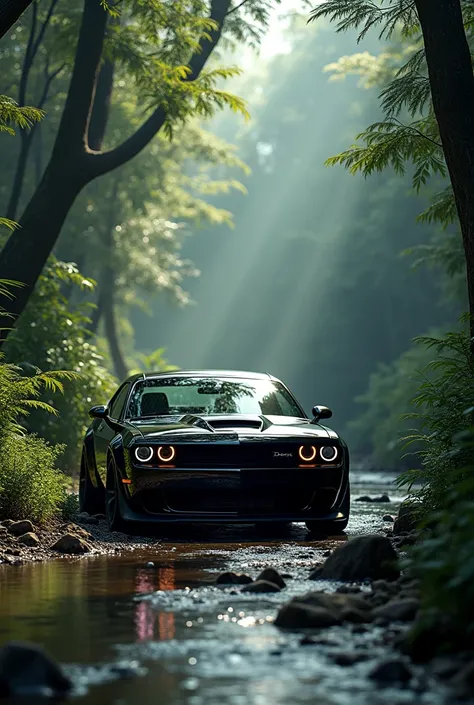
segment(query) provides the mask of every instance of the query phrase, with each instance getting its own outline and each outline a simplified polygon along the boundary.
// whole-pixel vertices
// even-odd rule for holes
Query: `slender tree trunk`
[[[471,348],[474,356],[474,80],[471,56],[464,28],[460,0],[415,0],[423,35],[434,110],[438,124],[445,157],[451,180],[461,227],[466,262],[469,305],[471,317],[470,330],[473,343]]]
[[[34,141],[34,160],[35,182],[36,188],[38,187],[41,181],[43,174],[43,130],[41,124],[38,124],[35,134],[36,139]]]
[[[0,39],[14,25],[23,13],[29,6],[33,0],[0,0]]]
[[[103,310],[105,333],[109,346],[115,373],[120,380],[126,379],[128,371],[120,346],[116,323],[115,308],[115,283],[114,274],[111,272],[104,284],[104,293]]]
[[[96,307],[93,311],[91,318],[90,323],[87,327],[91,334],[95,336],[97,332],[99,324],[104,312],[105,296],[103,281],[98,284],[98,298],[96,303]]]
[[[21,195],[31,143],[33,134],[32,132],[28,133],[22,131],[20,132],[21,144],[20,151],[17,162],[9,200],[6,212],[6,217],[11,220],[15,220],[19,202]]]

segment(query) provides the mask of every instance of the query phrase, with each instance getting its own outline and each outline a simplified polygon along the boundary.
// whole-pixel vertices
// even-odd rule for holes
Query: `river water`
[[[279,606],[295,594],[320,588],[334,589],[334,585],[307,581],[309,570],[324,558],[324,553],[349,536],[381,529],[383,513],[394,513],[401,499],[387,474],[353,474],[353,495],[390,493],[392,504],[369,504],[354,502],[347,536],[313,542],[303,525],[295,524],[277,535],[255,531],[253,527],[192,527],[168,537],[157,550],[29,564],[16,567],[0,566],[0,644],[10,639],[30,640],[42,645],[69,670],[78,686],[74,698],[83,705],[170,705],[245,705],[317,703],[321,705],[365,705],[369,703],[442,703],[450,701],[420,672],[409,689],[379,689],[366,677],[375,662],[388,654],[381,628],[334,627],[317,636],[314,644],[300,645],[301,634],[283,633],[272,624]],[[214,587],[216,574],[229,569],[255,576],[268,564],[291,576],[284,591],[270,595],[240,594],[239,589]],[[345,650],[363,652],[365,660],[349,668],[334,664],[333,655]]]

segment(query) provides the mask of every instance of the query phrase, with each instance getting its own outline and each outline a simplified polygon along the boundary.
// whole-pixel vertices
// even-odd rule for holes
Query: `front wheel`
[[[350,508],[350,488],[348,485],[346,492],[340,511],[347,517],[342,521],[309,521],[305,522],[307,529],[313,533],[328,536],[334,536],[343,533],[348,525]]]
[[[117,478],[113,460],[109,460],[107,472],[105,508],[105,512],[109,529],[111,531],[127,533],[127,524],[120,514],[119,501],[117,483]]]
[[[348,523],[348,519],[341,522],[331,521],[309,521],[305,522],[307,529],[312,533],[320,535],[329,536],[335,536],[343,533],[346,528]]]
[[[103,496],[103,492],[99,487],[94,487],[91,481],[89,471],[87,459],[87,453],[84,447],[82,454],[80,467],[79,488],[79,506],[80,512],[86,512],[92,515],[101,513],[103,510],[103,505],[104,501]]]

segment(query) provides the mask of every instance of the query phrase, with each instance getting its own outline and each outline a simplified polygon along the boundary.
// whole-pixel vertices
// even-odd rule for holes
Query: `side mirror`
[[[108,415],[108,410],[106,406],[104,406],[98,405],[100,406],[95,406],[90,409],[89,412],[89,416],[93,418],[107,419]]]
[[[313,407],[312,411],[313,415],[312,423],[318,424],[320,420],[324,419],[328,419],[332,417],[332,412],[329,408],[325,406],[320,406],[318,405]]]

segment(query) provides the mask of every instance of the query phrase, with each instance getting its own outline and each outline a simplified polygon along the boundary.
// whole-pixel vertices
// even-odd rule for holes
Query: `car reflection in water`
[[[138,603],[135,612],[135,617],[134,621],[137,641],[141,642],[153,640],[172,640],[175,636],[175,618],[173,613],[156,612],[153,608],[150,602],[145,600]],[[140,570],[137,574],[135,590],[136,594],[149,594],[159,590],[174,590],[176,586],[174,565],[169,567],[164,567],[157,569],[156,576],[150,571]],[[156,624],[157,626],[157,632],[155,635]]]

